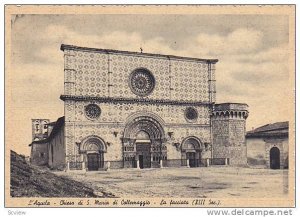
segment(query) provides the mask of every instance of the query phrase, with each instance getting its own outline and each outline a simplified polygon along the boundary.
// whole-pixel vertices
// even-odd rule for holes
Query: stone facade
[[[214,72],[216,60],[205,60],[199,59],[116,51],[84,48],[62,45],[65,56],[65,94],[61,97],[65,102],[65,115],[66,153],[68,162],[81,162],[86,166],[88,159],[89,150],[84,150],[84,143],[90,138],[97,138],[103,153],[101,158],[104,162],[103,167],[108,161],[111,167],[135,167],[135,161],[139,161],[137,142],[138,132],[144,132],[149,136],[141,140],[149,140],[150,152],[149,156],[143,156],[150,158],[150,167],[159,167],[163,164],[170,166],[182,165],[181,159],[187,160],[186,152],[193,152],[192,157],[199,165],[202,158],[210,158],[211,137],[210,132],[210,110],[215,98]],[[93,104],[100,116],[91,117],[85,108]],[[198,141],[190,150],[182,149],[183,141]]]
[[[248,113],[245,104],[242,113],[238,112],[237,116],[224,120],[214,112],[215,108],[230,107],[229,112],[233,112],[243,106],[236,104],[220,104],[215,106],[216,95],[215,72],[216,59],[204,59],[164,55],[79,47],[68,45],[62,45],[61,49],[64,53],[64,94],[60,97],[64,102],[65,117],[64,132],[65,161],[67,169],[95,170],[113,168],[133,168],[191,166],[189,167],[207,166],[213,162],[212,157],[217,158],[224,163],[227,158],[235,165],[244,163],[244,144],[245,120]],[[215,155],[212,156],[212,148],[215,144]]]

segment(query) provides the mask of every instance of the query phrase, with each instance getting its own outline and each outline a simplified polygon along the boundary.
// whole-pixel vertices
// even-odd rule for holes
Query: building
[[[62,45],[61,49],[64,53],[64,86],[65,90],[61,98],[64,102],[65,117],[64,122],[64,139],[61,145],[65,149],[64,156],[65,168],[70,169],[80,169],[96,170],[104,168],[126,168],[175,167],[186,166],[195,167],[213,164],[245,165],[247,162],[245,136],[245,122],[248,115],[248,105],[236,103],[215,104],[216,95],[215,66],[218,61],[217,59],[203,59],[165,55],[101,49]],[[58,149],[54,149],[54,157]]]
[[[60,117],[56,122],[50,122],[47,118],[47,125],[44,124],[46,123],[43,118],[38,121],[35,119],[32,120],[33,125],[33,142],[28,146],[31,146],[31,151],[30,162],[35,165],[40,166],[47,166],[51,168],[61,169],[65,168],[65,160],[64,125],[64,117]],[[48,137],[44,137],[45,133],[43,132],[34,131],[35,128],[44,129],[47,133]]]
[[[246,136],[247,150],[248,162],[249,166],[261,166],[273,169],[288,168],[288,154],[289,138],[288,140],[289,134],[289,122],[276,122],[278,123],[269,124],[262,126],[247,132]]]
[[[32,146],[31,149],[30,161],[31,163],[39,166],[43,166],[48,164],[48,162],[47,147],[43,145],[39,142],[48,138],[50,132],[50,128],[49,126],[50,120],[48,119],[32,119],[32,143],[28,146]],[[31,145],[34,144],[33,146]]]

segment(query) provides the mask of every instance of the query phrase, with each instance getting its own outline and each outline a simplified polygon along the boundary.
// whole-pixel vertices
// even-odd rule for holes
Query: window
[[[45,154],[46,153],[41,152],[40,155],[41,158],[44,158]]]
[[[139,96],[143,96],[141,97],[148,96],[154,90],[155,84],[155,79],[151,72],[149,70],[142,68],[138,68],[131,73],[129,80],[129,85],[133,93]]]
[[[186,120],[191,122],[196,121],[198,117],[198,113],[196,109],[192,107],[187,107],[189,108],[186,108],[185,112],[185,116]]]
[[[36,123],[35,126],[35,133],[39,133],[40,129],[39,127],[40,127],[39,123]]]
[[[100,107],[98,105],[94,104],[90,104],[86,106],[85,107],[85,113],[87,117],[87,118],[92,119],[96,119],[100,117],[101,111]]]

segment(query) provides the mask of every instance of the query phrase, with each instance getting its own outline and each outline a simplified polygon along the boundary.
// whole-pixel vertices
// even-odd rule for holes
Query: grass
[[[45,169],[39,168],[28,164],[25,160],[25,158],[12,151],[11,152],[11,168],[10,191],[11,197],[98,197],[98,195],[94,193],[94,189],[86,186],[86,185],[77,181],[64,177],[56,175],[50,172]],[[103,196],[108,198],[108,195]]]

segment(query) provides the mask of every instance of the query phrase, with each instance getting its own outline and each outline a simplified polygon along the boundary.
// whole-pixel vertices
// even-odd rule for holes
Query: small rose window
[[[186,107],[185,114],[185,118],[189,121],[195,121],[198,117],[198,113],[196,109],[192,107],[188,107],[187,109]]]
[[[90,104],[85,107],[85,112],[86,116],[90,119],[95,119],[99,118],[101,114],[101,110],[99,106],[95,104]]]

